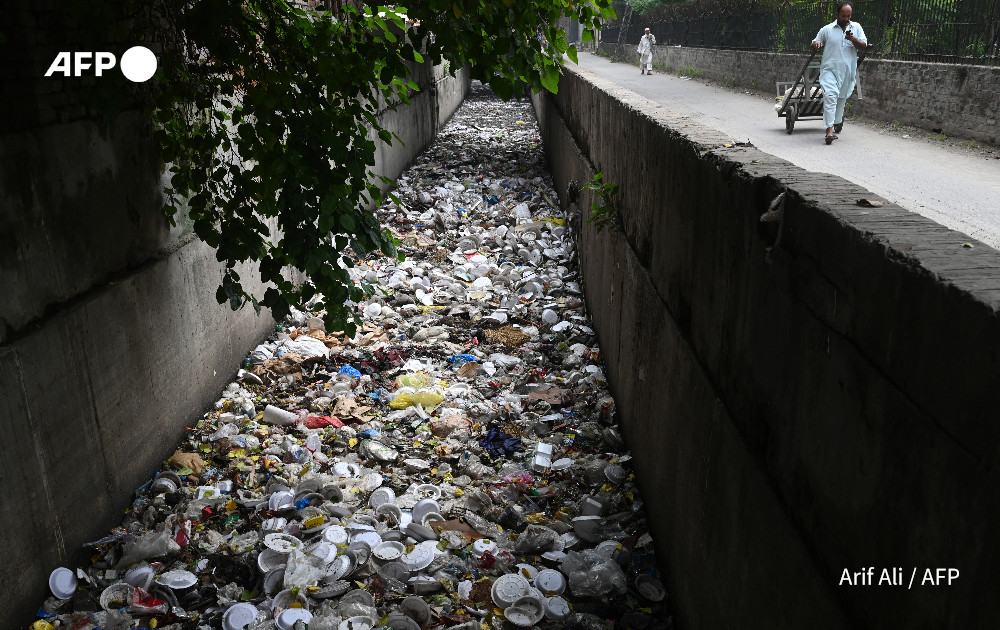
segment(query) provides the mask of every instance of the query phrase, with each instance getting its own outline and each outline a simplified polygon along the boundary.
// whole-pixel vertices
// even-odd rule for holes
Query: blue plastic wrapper
[[[295,503],[296,509],[300,510],[310,505],[310,499],[304,498]]]
[[[366,430],[359,432],[358,435],[359,438],[371,438],[380,435],[378,431],[374,429],[366,429]]]
[[[378,401],[387,402],[393,399],[392,395],[384,388],[379,388],[372,392],[366,395],[373,400]]]
[[[486,437],[480,441],[480,445],[490,454],[491,458],[495,458],[514,455],[519,451],[524,450],[520,439],[512,436],[496,428],[491,429]]]
[[[500,201],[497,195],[492,195],[488,196],[483,194],[483,200],[487,202],[488,206],[492,206],[498,204]]]
[[[340,368],[339,373],[347,374],[356,378],[360,378],[362,375],[360,371],[350,365],[346,365]]]
[[[50,613],[45,611],[44,607],[40,607],[36,613],[36,617],[46,618],[44,619],[50,618],[56,616],[56,613]]]
[[[448,362],[456,364],[456,366],[460,366],[468,362],[474,362],[478,360],[476,357],[470,354],[458,354],[449,358]]]

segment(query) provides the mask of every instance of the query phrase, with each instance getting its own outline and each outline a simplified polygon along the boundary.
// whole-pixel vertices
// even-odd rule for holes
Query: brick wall
[[[849,103],[850,113],[877,120],[900,121],[931,131],[994,143],[1000,142],[1000,68],[996,67],[868,59],[863,62],[860,70],[863,98],[852,97]],[[808,55],[699,48],[684,48],[659,45],[654,49],[654,61],[676,69],[689,66],[702,71],[712,80],[775,95],[775,82],[796,80]],[[601,42],[601,50],[633,60],[635,45]]]

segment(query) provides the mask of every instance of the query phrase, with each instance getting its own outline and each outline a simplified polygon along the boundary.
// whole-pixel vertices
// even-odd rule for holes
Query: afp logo
[[[104,71],[114,68],[117,60],[112,52],[59,52],[44,76],[48,77],[60,74],[65,77],[73,76],[78,77],[84,76],[92,72],[94,76],[102,77]],[[142,46],[134,46],[126,51],[121,57],[119,67],[123,75],[132,82],[141,83],[151,78],[157,69],[157,61],[153,52]]]

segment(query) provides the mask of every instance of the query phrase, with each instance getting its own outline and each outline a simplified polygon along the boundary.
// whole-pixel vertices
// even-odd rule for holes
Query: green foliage
[[[687,76],[692,78],[696,78],[704,76],[704,71],[700,69],[697,69],[690,65],[688,65],[678,69],[678,76]]]
[[[606,229],[621,233],[624,228],[619,207],[619,197],[620,190],[618,185],[608,183],[603,181],[603,173],[599,173],[583,187],[596,195],[599,201],[591,204],[591,217],[587,220],[588,224],[594,225],[599,234]]]
[[[161,0],[146,14],[150,37],[164,43],[157,76],[149,82],[156,134],[169,175],[166,210],[172,221],[188,216],[198,237],[214,248],[226,268],[216,298],[236,309],[249,303],[258,310],[267,306],[277,318],[320,293],[329,328],[355,332],[356,316],[345,300],[360,301],[373,289],[352,284],[347,270],[369,254],[402,258],[393,237],[366,208],[380,205],[383,196],[372,173],[377,144],[398,141],[379,121],[382,110],[406,104],[419,87],[411,77],[417,63],[443,63],[454,69],[470,63],[472,76],[488,83],[501,98],[511,99],[525,86],[556,92],[563,55],[576,59],[576,50],[554,23],[565,15],[578,20],[590,36],[600,20],[614,17],[608,0],[532,0],[418,0],[405,8],[356,3],[339,6],[335,12],[318,12],[297,7],[285,0]],[[256,267],[267,287],[261,296],[244,286],[236,267],[244,262]],[[291,272],[301,272],[309,281],[296,284]]]

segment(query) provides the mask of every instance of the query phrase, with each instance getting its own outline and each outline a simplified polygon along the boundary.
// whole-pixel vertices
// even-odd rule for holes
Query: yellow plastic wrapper
[[[443,396],[432,392],[418,392],[412,394],[405,392],[398,395],[394,400],[389,403],[390,407],[398,410],[405,409],[411,406],[419,404],[427,411],[431,411],[439,405],[443,401]]]
[[[399,376],[396,380],[396,387],[413,387],[414,389],[418,389],[429,386],[432,382],[430,376],[423,372],[416,372],[407,374]]]

